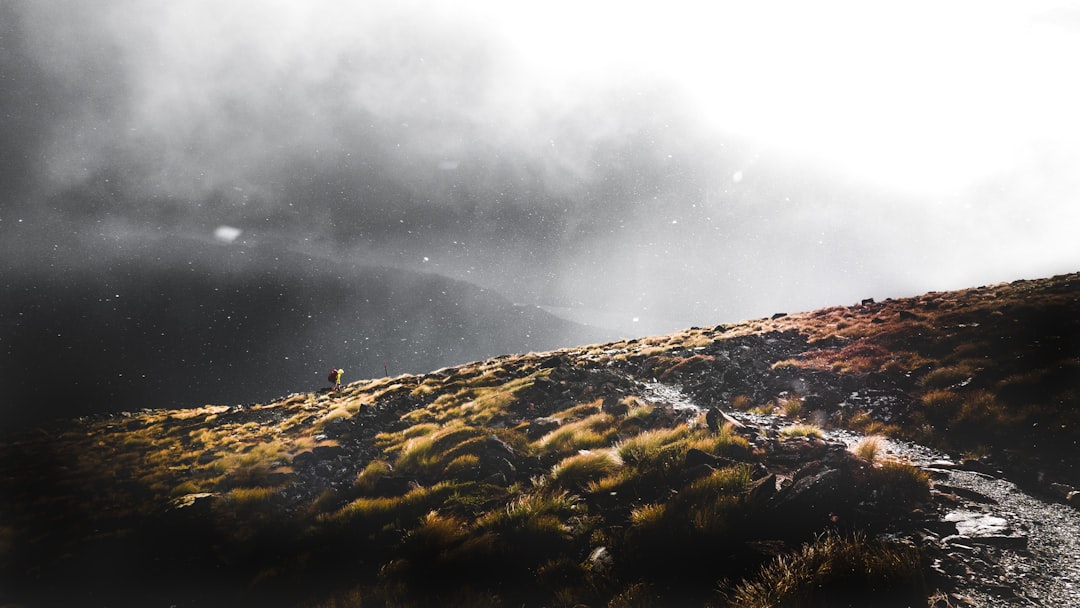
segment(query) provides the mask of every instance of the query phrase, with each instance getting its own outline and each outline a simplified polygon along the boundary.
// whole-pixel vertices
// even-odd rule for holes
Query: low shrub
[[[764,565],[757,576],[723,592],[730,604],[742,608],[761,608],[831,606],[879,606],[888,608],[926,605],[928,591],[920,569],[920,557],[916,548],[906,545],[868,539],[859,533],[847,539],[830,533],[803,547],[793,555],[781,556]]]

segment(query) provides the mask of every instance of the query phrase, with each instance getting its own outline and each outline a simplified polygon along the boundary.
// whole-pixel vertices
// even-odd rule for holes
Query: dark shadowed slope
[[[337,393],[301,392],[267,403],[100,415],[42,427],[0,442],[0,603],[210,606],[701,606],[1056,606],[1073,597],[1076,569],[1051,567],[1075,560],[1058,552],[1031,505],[1021,514],[1001,492],[1025,491],[1024,504],[1047,503],[1062,529],[1080,529],[1075,454],[1080,392],[1080,275],[1068,275],[684,330],[673,334],[489,359],[427,372],[353,382]],[[972,529],[977,522],[996,524],[990,532]]]
[[[162,406],[186,406],[266,400],[292,392],[320,388],[330,367],[344,367],[347,379],[413,373],[507,353],[520,353],[596,341],[608,336],[595,329],[569,323],[533,307],[516,306],[494,292],[437,275],[376,267],[344,265],[268,248],[243,248],[213,243],[176,241],[149,244],[100,265],[107,269],[84,274],[77,263],[45,275],[30,275],[15,269],[4,271],[0,321],[0,388],[5,396],[0,423],[8,426],[49,418]]]

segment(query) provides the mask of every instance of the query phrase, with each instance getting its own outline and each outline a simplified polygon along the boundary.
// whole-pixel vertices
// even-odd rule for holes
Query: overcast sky
[[[341,261],[398,265],[472,281],[522,303],[540,304],[630,333],[669,330],[857,301],[1076,271],[1080,265],[1080,79],[1080,10],[1076,2],[542,2],[110,0],[100,1],[0,0],[0,254],[23,268],[55,273],[58,264],[90,272],[104,253],[122,254],[124,241],[166,235],[221,238],[239,246],[268,243]]]

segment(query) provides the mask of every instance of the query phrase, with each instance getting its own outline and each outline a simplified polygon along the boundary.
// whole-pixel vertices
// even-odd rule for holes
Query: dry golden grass
[[[924,605],[928,594],[922,575],[918,551],[910,546],[871,540],[859,534],[847,539],[830,533],[803,547],[793,555],[779,557],[764,566],[756,577],[738,584],[725,594],[731,605],[743,608],[775,608],[783,606],[848,605]]]
[[[862,438],[856,445],[852,447],[852,451],[855,455],[871,464],[875,463],[880,455],[884,447],[885,438],[878,435]]]
[[[806,437],[810,437],[819,438],[823,437],[823,432],[818,426],[810,424],[795,424],[784,427],[779,430],[780,435],[785,438]]]
[[[623,466],[622,460],[614,450],[607,450],[586,451],[563,459],[553,467],[550,474],[552,482],[561,487],[575,489],[586,487],[589,483],[610,475]]]
[[[536,443],[539,450],[545,453],[566,454],[581,450],[585,450],[608,446],[615,432],[614,426],[615,420],[610,414],[602,413],[597,413],[582,419],[562,425],[540,438]]]

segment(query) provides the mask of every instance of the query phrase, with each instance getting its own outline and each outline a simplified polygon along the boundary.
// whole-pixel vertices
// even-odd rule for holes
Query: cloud
[[[596,308],[627,307],[631,316],[691,324],[933,287],[965,287],[978,276],[1004,280],[1074,265],[1080,251],[1060,227],[1075,214],[1080,134],[1073,111],[1080,94],[1062,70],[1077,49],[1066,28],[1048,25],[1048,5],[1022,10],[1008,4],[902,5],[873,8],[862,3],[680,3],[552,3],[511,7],[493,2],[171,2],[131,0],[62,4],[25,1],[4,3],[5,68],[17,86],[4,87],[3,159],[10,159],[8,187],[52,234],[74,234],[91,248],[112,247],[124,233],[210,235],[221,225],[242,230],[245,242],[269,241],[320,255],[433,271],[498,289],[517,301]],[[43,248],[57,239],[36,232]],[[0,229],[14,235],[6,217]]]

